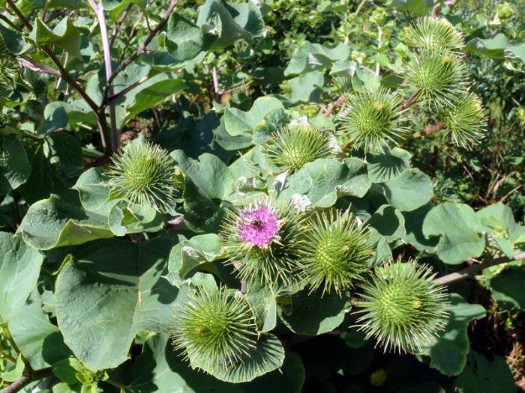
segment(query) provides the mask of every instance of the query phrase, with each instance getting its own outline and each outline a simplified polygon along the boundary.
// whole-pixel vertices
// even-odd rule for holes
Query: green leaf
[[[19,314],[8,323],[9,330],[18,348],[26,360],[28,360],[32,368],[36,370],[48,367],[58,361],[71,355],[71,352],[64,343],[62,335],[57,327],[51,323],[48,316],[43,310],[41,297],[37,290],[35,289],[25,303]]]
[[[391,205],[403,212],[414,210],[424,205],[430,201],[433,195],[432,181],[429,177],[418,169],[411,169],[404,172],[398,177],[383,184],[386,199]]]
[[[12,135],[1,136],[0,155],[0,195],[4,195],[17,188],[28,180],[31,172],[31,167],[25,150],[23,145],[15,135],[11,134]]]
[[[26,42],[21,34],[7,28],[0,23],[0,35],[3,40],[8,51],[15,55],[19,55],[25,52],[32,47]]]
[[[339,196],[346,195],[359,197],[363,197],[372,185],[366,173],[366,163],[358,158],[347,158],[342,163],[333,159],[319,159],[306,165],[288,179],[289,185],[281,194],[281,198],[286,199],[290,199],[296,194],[304,194],[317,206],[322,208],[333,206]]]
[[[351,80],[352,86],[356,91],[363,92],[371,92],[378,89],[380,86],[380,80],[378,76],[373,72],[367,69],[362,68],[358,68],[353,76]]]
[[[233,192],[234,179],[228,167],[216,156],[206,153],[200,156],[198,161],[187,157],[180,149],[171,153],[171,155],[186,175],[186,182],[184,192],[185,223],[193,230],[200,233],[216,231],[226,211],[223,200]]]
[[[430,253],[435,252],[439,239],[435,237],[427,239],[423,233],[423,226],[424,220],[430,210],[431,211],[434,205],[429,203],[415,210],[408,212],[404,212],[406,232],[406,241],[420,251],[426,251]]]
[[[469,356],[467,366],[459,376],[456,382],[456,386],[459,393],[516,393],[516,385],[511,371],[504,358],[500,356],[496,356],[491,362],[484,356],[473,351]]]
[[[349,56],[350,50],[348,45],[341,43],[333,48],[326,47],[319,44],[313,44],[309,42],[306,42],[294,52],[292,58],[284,72],[285,76],[292,75],[296,75],[316,70],[322,70],[330,68],[334,62],[341,60],[346,60]]]
[[[142,353],[138,356],[133,366],[133,371],[135,378],[130,387],[135,393],[173,392],[196,393],[244,393],[240,385],[235,385],[222,382],[207,374],[191,369],[188,362],[183,360],[182,356],[178,355],[175,351],[168,334],[160,334],[148,340],[144,346]]]
[[[368,176],[372,183],[383,183],[397,178],[404,172],[409,169],[411,154],[405,150],[396,147],[388,154],[380,154],[372,156],[368,161]]]
[[[36,286],[44,256],[39,252],[25,245],[21,238],[5,232],[0,232],[0,323],[6,323],[20,312],[29,296]]]
[[[57,321],[66,343],[70,347],[77,358],[93,371],[116,367],[127,359],[130,346],[138,331],[169,332],[172,309],[178,290],[171,286],[162,276],[167,275],[167,258],[172,243],[162,237],[143,243],[128,243],[116,240],[102,240],[75,250],[74,259],[65,264],[57,279],[55,296]]]
[[[405,11],[411,12],[419,16],[424,16],[428,14],[432,10],[434,6],[434,0],[388,0],[386,4],[388,6],[393,7],[400,10]]]
[[[19,187],[20,192],[29,205],[46,198],[48,198],[53,194],[60,195],[64,200],[73,201],[77,200],[77,193],[67,187],[60,177],[59,177],[55,168],[50,162],[50,158],[46,153],[45,145],[40,142],[25,146],[32,169],[29,177],[26,182]]]
[[[234,136],[239,136],[246,132],[253,132],[259,125],[263,124],[266,115],[275,110],[284,109],[283,104],[278,99],[271,97],[261,97],[256,99],[252,107],[249,111],[245,112],[235,108],[226,108],[223,119],[225,128],[229,135]]]
[[[35,20],[33,29],[29,37],[39,45],[47,44],[57,46],[63,49],[78,59],[82,59],[82,56],[80,52],[81,42],[81,36],[79,30],[74,25],[70,18],[66,17],[59,22],[54,28],[53,30],[49,29],[39,17]]]
[[[259,332],[269,332],[274,329],[277,323],[277,307],[276,296],[274,292],[271,288],[263,287],[253,284],[248,287],[246,298],[255,317],[257,328]]]
[[[469,206],[464,204],[457,204],[449,202],[433,207],[425,218],[423,225],[423,234],[428,238],[435,236],[440,236],[439,242],[437,246],[437,254],[442,261],[448,264],[460,264],[468,258],[474,257],[478,257],[483,253],[486,241],[485,237],[482,233],[485,229],[481,224],[473,209]]]
[[[125,122],[127,122],[138,114],[146,110],[150,109],[155,105],[163,101],[172,95],[180,92],[186,87],[186,83],[174,74],[166,73],[162,73],[155,76],[126,93],[125,98],[121,105],[126,108],[126,113]]]
[[[504,310],[518,309],[525,310],[525,269],[521,266],[509,266],[494,277],[490,279],[489,284],[493,297]]]
[[[178,14],[175,14],[171,16],[167,26],[166,44],[169,54],[176,60],[182,62],[193,58],[199,54],[203,49],[203,37],[200,28],[195,25],[188,20]]]
[[[292,90],[291,100],[295,103],[319,103],[321,96],[322,88],[324,85],[324,74],[321,72],[314,71],[312,72],[304,73],[294,78],[289,80],[289,84]]]
[[[204,235],[198,235],[193,237],[189,240],[183,240],[173,247],[168,260],[168,267],[169,275],[167,277],[171,284],[180,287],[185,279],[189,277],[191,273],[203,265],[213,261],[221,255],[221,247],[219,237],[215,234],[206,234]]]
[[[50,150],[50,163],[59,166],[62,172],[68,177],[72,177],[79,174],[84,168],[83,156],[82,151],[82,146],[79,140],[71,134],[62,132],[63,133],[53,133],[48,138]]]
[[[484,56],[494,58],[515,58],[519,59],[523,62],[525,62],[525,43],[517,44],[512,44],[503,33],[499,33],[494,38],[486,39],[474,38],[467,43],[465,49],[471,52]]]
[[[492,236],[496,243],[505,254],[507,257],[512,259],[514,254],[520,250],[513,243],[516,237],[523,231],[523,227],[518,226],[515,220],[511,209],[501,203],[497,203],[486,207],[478,211],[476,215],[479,219],[482,225],[486,228],[488,233]]]
[[[453,292],[450,296],[451,305],[449,308],[450,315],[448,324],[444,333],[442,333],[439,339],[432,347],[425,349],[422,353],[431,357],[430,367],[437,369],[444,375],[451,376],[460,374],[465,367],[467,355],[470,350],[470,345],[467,330],[471,321],[475,319],[482,319],[485,315],[485,309],[480,305],[467,303],[463,297]]]
[[[260,36],[264,33],[264,22],[259,9],[251,0],[247,3],[236,3],[217,0],[207,0],[200,8],[196,24],[201,28],[205,35],[205,42],[208,49],[212,49],[225,48],[237,40],[243,38],[247,39]]]
[[[61,129],[68,129],[72,130],[81,124],[97,125],[96,115],[87,105],[84,101],[78,101],[66,102],[56,101],[48,104],[44,110],[44,122],[39,126],[38,131],[39,134],[46,134]]]
[[[146,10],[145,9],[148,4],[149,0],[103,0],[102,2],[103,6],[106,11],[110,11],[110,15],[113,20],[117,20],[124,10],[129,4],[134,4],[142,10]],[[70,1],[72,0],[67,0]]]
[[[301,393],[305,378],[305,369],[302,362],[301,357],[293,352],[287,351],[283,365],[280,369],[264,375],[250,382],[241,385],[245,393],[267,393],[270,386],[272,393]]]
[[[327,294],[321,296],[317,293],[309,294],[308,290],[304,290],[292,296],[291,301],[291,305],[281,306],[280,317],[288,328],[294,332],[299,334],[318,335],[326,333],[331,331],[338,327],[343,321],[345,316],[347,299],[335,293]]]
[[[258,377],[280,368],[283,364],[285,356],[284,350],[280,341],[277,337],[271,334],[263,334],[258,339],[256,345],[248,350],[248,353],[245,354],[234,367],[230,367],[210,370],[205,368],[205,365],[197,362],[190,358],[192,367],[198,367],[208,372],[221,381],[235,383],[249,382]]]
[[[374,228],[389,242],[406,237],[405,222],[404,217],[400,211],[389,205],[382,205],[371,217],[367,224]]]
[[[81,175],[73,188],[78,190],[81,203],[84,208],[89,211],[94,211],[102,207],[102,206],[108,199],[110,194],[110,190],[107,183],[109,179],[99,168],[90,168]]]
[[[16,361],[15,367],[9,371],[5,371],[0,373],[0,380],[2,380],[8,382],[13,382],[22,377],[23,373],[25,369],[25,364],[23,360],[21,355],[19,355]]]
[[[113,233],[109,230],[108,225],[107,218],[98,214],[83,210],[79,202],[75,204],[71,203],[56,195],[52,195],[50,198],[34,203],[29,209],[18,230],[25,242],[34,247],[40,250],[47,250],[58,247],[82,244],[92,240],[112,237]]]

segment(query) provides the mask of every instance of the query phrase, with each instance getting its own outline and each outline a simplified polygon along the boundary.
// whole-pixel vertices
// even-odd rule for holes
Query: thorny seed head
[[[270,159],[276,166],[284,168],[292,172],[299,170],[306,164],[320,158],[331,157],[331,152],[328,134],[310,126],[288,126],[276,132],[265,144],[265,149]]]
[[[182,351],[193,364],[201,364],[205,370],[222,369],[227,369],[242,360],[243,356],[247,355],[249,350],[255,346],[257,336],[254,316],[245,297],[238,292],[222,288],[213,292],[201,288],[197,293],[191,295],[187,301],[175,308],[175,329],[173,333],[173,342],[176,349]]]
[[[453,106],[444,108],[438,114],[439,119],[445,124],[445,132],[451,135],[454,142],[458,145],[467,149],[479,143],[483,137],[483,132],[487,122],[485,114],[481,101],[477,95],[469,92],[462,94]]]
[[[400,97],[390,93],[385,89],[381,88],[371,92],[367,92],[357,93],[349,96],[339,118],[340,129],[340,133],[346,141],[352,142],[357,147],[369,151],[375,152],[382,151],[390,145],[397,145],[407,131],[400,123],[399,112],[401,101]]]
[[[369,238],[369,230],[359,227],[356,219],[348,213],[330,210],[318,214],[310,219],[307,226],[309,230],[305,233],[309,240],[303,243],[303,258],[305,279],[313,291],[321,287],[324,293],[334,291],[338,293],[353,288],[355,284],[361,281],[364,273],[368,268],[368,262],[373,253],[372,248],[368,242]]]
[[[437,284],[433,281],[434,276],[430,268],[413,261],[405,263],[396,262],[377,269],[372,281],[364,285],[362,297],[358,304],[361,308],[358,321],[361,330],[365,331],[367,338],[373,337],[387,350],[391,349],[413,353],[433,344],[439,333],[445,329],[448,318],[446,310],[448,306],[446,289],[442,286]]]
[[[445,51],[425,51],[418,55],[408,69],[407,80],[414,90],[419,91],[419,95],[427,104],[439,108],[453,105],[457,101],[458,97],[466,88],[466,72],[465,65],[453,52]]]
[[[460,50],[464,45],[464,41],[460,32],[454,28],[447,19],[431,16],[420,19],[415,25],[407,29],[407,42],[409,46],[419,48],[422,50],[435,50],[439,51],[444,49],[453,50]]]
[[[150,206],[162,213],[173,213],[175,209],[175,197],[179,189],[176,183],[177,168],[175,163],[164,149],[158,146],[136,139],[122,150],[114,155],[108,171],[110,187],[117,197],[142,206]]]

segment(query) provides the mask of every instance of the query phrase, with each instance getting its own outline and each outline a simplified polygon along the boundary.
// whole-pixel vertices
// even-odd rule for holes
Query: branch
[[[18,57],[16,58],[20,66],[27,68],[31,70],[39,73],[43,73],[60,77],[61,75],[60,71],[59,71],[48,66],[47,65],[30,60],[23,57]]]
[[[454,273],[449,274],[434,280],[437,283],[443,285],[450,285],[459,281],[469,278],[473,277],[484,269],[493,266],[500,264],[511,262],[514,260],[520,260],[525,259],[525,252],[519,252],[514,255],[512,259],[509,259],[505,257],[488,260],[481,263],[476,264]]]
[[[54,375],[51,368],[47,368],[40,370],[34,371],[32,370],[28,373],[23,375],[18,379],[14,382],[7,386],[1,393],[14,393],[19,391],[32,382],[51,377]]]
[[[134,61],[139,57],[145,52],[147,47],[151,42],[154,38],[166,24],[174,9],[178,1],[179,0],[171,0],[168,8],[163,18],[151,32],[141,46],[137,50],[135,53],[123,61],[117,69],[113,73],[111,77],[108,81],[108,87],[109,87],[117,75],[125,69]],[[109,94],[108,88],[106,88],[105,97]]]
[[[4,15],[0,13],[0,19],[2,20],[10,26],[10,27],[19,32],[21,32],[21,29],[17,26]]]
[[[433,125],[430,125],[425,128],[422,132],[417,132],[413,134],[412,135],[413,138],[418,138],[423,136],[427,136],[431,134],[439,131],[444,129],[446,125],[438,121]]]
[[[420,93],[421,92],[417,91],[413,93],[411,97],[410,97],[402,104],[401,109],[402,110],[406,110],[418,100]]]
[[[103,105],[111,105],[121,98],[130,91],[134,89],[136,87],[148,80],[148,77],[144,77],[139,80],[128,86],[122,90],[115,94],[108,97],[103,103]]]
[[[127,16],[132,7],[132,4],[128,4],[128,5],[123,12],[117,21],[113,29],[109,43],[109,47],[112,48],[116,39],[118,33],[122,24]]]
[[[324,114],[325,117],[327,117],[331,115],[335,109],[341,106],[345,103],[346,100],[344,96],[342,96],[338,98],[333,104]]]
[[[50,47],[42,44],[41,49],[48,55],[51,60],[57,67],[62,77],[71,87],[75,89],[97,116],[97,120],[102,140],[102,144],[105,149],[107,154],[111,154],[110,136],[104,111],[100,111],[96,104],[78,83],[68,72],[64,67],[60,61],[55,55]],[[24,26],[31,30],[32,30],[32,26],[29,21],[17,7],[13,0],[7,0],[7,2]]]

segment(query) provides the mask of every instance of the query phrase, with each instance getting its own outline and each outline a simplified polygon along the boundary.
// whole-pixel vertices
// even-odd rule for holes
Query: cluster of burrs
[[[407,136],[408,129],[403,124],[406,120],[403,115],[410,106],[417,102],[437,116],[436,129],[440,130],[451,137],[456,144],[465,148],[470,148],[481,140],[486,122],[485,114],[479,97],[469,90],[466,68],[460,51],[464,46],[463,36],[445,19],[436,17],[426,17],[407,30],[405,35],[408,46],[414,49],[412,59],[406,71],[404,84],[411,94],[410,99],[402,100],[402,91],[392,92],[382,87],[372,91],[345,93],[346,103],[339,115],[339,131],[344,143],[367,152],[382,152],[398,143]]]

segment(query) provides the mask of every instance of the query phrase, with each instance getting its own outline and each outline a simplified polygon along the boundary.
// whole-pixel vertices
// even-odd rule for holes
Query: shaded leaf
[[[172,243],[162,237],[143,243],[128,243],[116,240],[104,240],[92,243],[74,251],[75,258],[66,263],[57,279],[55,296],[57,320],[65,341],[77,357],[92,371],[116,367],[127,359],[130,346],[136,334],[143,329],[158,332],[168,332],[170,328],[170,318],[172,314],[172,305],[178,293],[162,276],[167,275],[167,258]]]

